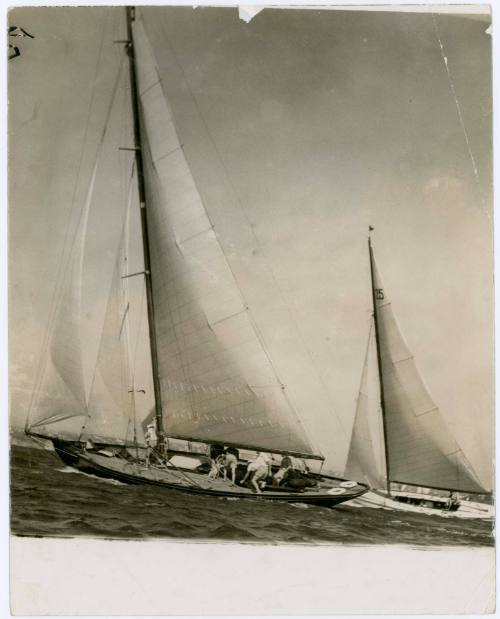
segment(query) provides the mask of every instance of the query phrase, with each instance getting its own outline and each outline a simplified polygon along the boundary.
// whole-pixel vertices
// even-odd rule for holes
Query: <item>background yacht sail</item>
[[[383,432],[380,405],[380,391],[378,382],[377,359],[374,328],[372,323],[370,327],[368,342],[361,380],[350,446],[345,473],[347,478],[365,481],[375,488],[383,488],[387,487]]]
[[[417,369],[414,359],[403,338],[392,310],[391,304],[372,255],[373,265],[373,284],[378,333],[378,341],[381,364],[381,376],[384,393],[388,471],[391,481],[433,488],[450,489],[481,493],[485,491],[468,462],[464,453],[451,434],[438,407],[431,398]]]
[[[312,455],[314,451],[278,377],[263,340],[199,195],[176,132],[172,116],[141,20],[134,23],[134,36],[143,126],[143,150],[150,236],[153,291],[160,379],[166,434],[171,437],[223,442],[229,444]]]

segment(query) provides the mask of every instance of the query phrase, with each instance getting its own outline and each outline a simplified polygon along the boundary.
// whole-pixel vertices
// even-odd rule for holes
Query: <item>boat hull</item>
[[[197,474],[191,471],[185,472],[168,468],[144,467],[129,463],[118,457],[85,452],[73,446],[54,440],[55,451],[64,463],[84,473],[118,481],[128,484],[156,486],[171,491],[221,498],[297,503],[326,507],[332,507],[360,496],[369,490],[365,484],[358,484],[353,488],[344,488],[340,485],[344,480],[325,475],[316,476],[326,484],[327,488],[306,489],[302,491],[289,491],[270,487],[259,494],[248,488],[236,485],[224,480],[208,480],[207,475]],[[334,489],[335,494],[328,493]]]
[[[421,496],[422,504],[419,505],[403,502],[378,491],[370,490],[361,497],[357,498],[350,503],[352,506],[385,509],[429,515],[437,515],[448,518],[453,517],[468,519],[485,519],[490,520],[494,518],[494,506],[474,502],[464,501],[460,501],[459,505],[454,506],[450,509],[441,506],[446,502],[441,497],[437,497],[434,506],[431,506],[432,498],[425,495]],[[401,492],[397,494],[403,498],[406,494]],[[409,498],[415,497],[412,493],[408,493]]]

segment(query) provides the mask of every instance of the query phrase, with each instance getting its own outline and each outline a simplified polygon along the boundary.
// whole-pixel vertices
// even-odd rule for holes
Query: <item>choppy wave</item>
[[[114,485],[121,486],[127,486],[127,484],[117,480],[104,478],[81,471],[68,466],[66,466],[60,469],[56,469],[61,473],[66,474],[73,474],[80,475],[97,480],[97,482],[101,483]]]
[[[79,536],[124,539],[167,538],[176,539],[241,541],[247,543],[328,544],[366,545],[371,544],[408,545],[421,548],[444,546],[493,546],[492,523],[474,520],[445,519],[435,516],[361,507],[339,506],[334,509],[296,504],[285,504],[201,497],[155,487],[127,485],[114,480],[106,480],[65,467],[53,452],[13,446],[11,453],[11,529],[14,534],[59,537]]]

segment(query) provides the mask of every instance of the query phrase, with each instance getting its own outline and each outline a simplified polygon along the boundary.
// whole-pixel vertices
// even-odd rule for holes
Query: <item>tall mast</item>
[[[380,392],[380,399],[382,418],[384,444],[386,473],[387,491],[390,497],[390,474],[387,437],[387,430],[385,405],[384,388],[382,378],[382,370],[380,346],[379,336],[378,317],[376,307],[376,293],[374,282],[374,264],[373,251],[371,243],[371,238],[369,233],[368,244],[370,263],[370,268],[373,310],[374,325],[375,331],[375,336],[377,355],[377,362],[379,378]],[[372,229],[370,225],[370,232]]]
[[[129,60],[130,83],[134,136],[135,160],[137,173],[142,235],[145,279],[151,358],[155,403],[155,416],[159,451],[163,454],[165,445],[165,435],[163,425],[161,390],[158,368],[158,357],[156,341],[154,304],[152,292],[150,250],[146,203],[146,195],[144,177],[144,166],[143,159],[137,81],[135,52],[132,29],[132,23],[135,19],[135,7],[126,7],[127,37],[127,52]]]

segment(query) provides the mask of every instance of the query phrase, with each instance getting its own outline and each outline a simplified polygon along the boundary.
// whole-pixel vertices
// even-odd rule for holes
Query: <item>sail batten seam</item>
[[[433,408],[426,410],[420,413],[416,412],[415,411],[415,416],[417,417],[421,417],[435,411],[439,410],[439,408],[438,406],[434,406]]]
[[[183,144],[179,144],[178,146],[167,152],[158,157],[153,159],[153,163],[156,164],[161,161],[167,158],[171,155],[182,149],[183,149]]]
[[[180,240],[176,240],[176,244],[180,247],[181,245],[190,241],[204,234],[213,230],[213,226],[209,226],[208,228],[201,230],[198,232],[190,236]]]

